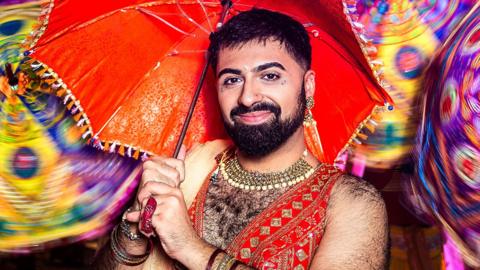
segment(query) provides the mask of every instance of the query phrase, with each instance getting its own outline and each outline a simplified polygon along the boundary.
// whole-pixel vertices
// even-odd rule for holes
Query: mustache
[[[239,115],[258,111],[268,111],[272,112],[277,118],[280,114],[282,110],[277,106],[273,104],[269,103],[257,103],[249,107],[247,107],[242,105],[238,106],[231,110],[230,117],[232,118]]]

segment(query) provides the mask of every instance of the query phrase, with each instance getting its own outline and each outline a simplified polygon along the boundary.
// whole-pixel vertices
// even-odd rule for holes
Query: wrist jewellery
[[[117,224],[112,231],[110,244],[115,260],[120,263],[129,266],[136,266],[141,264],[145,262],[153,249],[153,242],[151,238],[148,238],[147,250],[145,254],[141,255],[133,255],[126,252],[124,248],[120,244],[118,238],[118,232],[119,227]]]

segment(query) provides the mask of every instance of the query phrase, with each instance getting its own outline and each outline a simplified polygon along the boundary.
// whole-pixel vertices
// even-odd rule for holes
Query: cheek
[[[231,95],[229,95],[224,92],[219,92],[218,95],[218,99],[220,110],[224,119],[230,120],[230,113],[231,111],[234,107],[236,103],[232,101],[234,101],[234,100]]]
[[[285,92],[284,93],[275,95],[276,96],[271,98],[275,100],[280,107],[281,107],[282,113],[282,119],[284,119],[287,117],[291,116],[295,113],[298,108],[298,101],[300,93],[300,91],[297,91],[290,89]]]

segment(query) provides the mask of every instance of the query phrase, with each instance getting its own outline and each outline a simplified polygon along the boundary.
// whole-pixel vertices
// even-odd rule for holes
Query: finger
[[[180,183],[183,182],[185,174],[184,164],[183,160],[172,158],[159,157],[155,157],[151,159],[150,158],[149,162],[145,162],[143,166],[144,170],[149,169],[153,169],[157,170],[161,173],[168,177],[173,179],[176,184],[175,187],[179,186]],[[184,150],[187,148],[183,149]]]
[[[173,168],[166,165],[164,166],[157,166],[156,168],[144,170],[143,174],[142,175],[142,185],[144,185],[149,182],[159,182],[167,184],[173,187],[177,187],[179,185],[180,181],[180,176],[177,170]]]
[[[125,219],[130,222],[133,223],[139,223],[140,220],[140,216],[141,212],[139,211],[136,211],[132,212],[126,213]]]
[[[167,159],[164,161],[166,165],[175,170],[175,172],[170,172],[172,176],[176,175],[179,176],[174,179],[178,182],[177,187],[181,184],[180,183],[184,181],[185,173],[185,168],[183,160],[175,159],[171,158],[173,159]]]
[[[177,192],[179,192],[179,188],[174,188],[167,184],[158,182],[147,182],[149,183],[145,184],[138,194],[136,199],[140,202],[143,202],[151,196],[160,195],[177,195]],[[146,204],[141,204],[144,205]]]
[[[144,169],[142,173],[142,186],[148,182],[155,181],[160,178],[160,175],[158,171],[153,169]]]

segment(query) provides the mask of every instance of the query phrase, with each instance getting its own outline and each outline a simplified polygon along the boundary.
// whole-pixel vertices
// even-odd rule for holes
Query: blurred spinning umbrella
[[[0,252],[27,252],[96,237],[104,233],[122,210],[138,182],[139,162],[133,159],[105,153],[86,145],[86,141],[81,138],[82,128],[78,127],[63,103],[59,98],[46,92],[45,89],[25,88],[25,83],[21,79],[18,87],[10,87],[6,77],[0,77]]]
[[[449,234],[468,263],[480,268],[480,130],[480,3],[468,14],[456,32],[448,41],[435,58],[426,76],[426,93],[421,133],[419,134],[418,169],[419,179],[412,182],[413,205],[422,207],[431,218]]]
[[[86,145],[86,141],[81,138],[82,128],[76,126],[75,122],[60,98],[49,94],[48,86],[40,84],[40,79],[33,74],[26,81],[22,73],[17,73],[20,79],[13,77],[23,59],[24,47],[28,44],[27,36],[37,27],[41,9],[40,1],[1,1],[0,6],[0,247],[0,252],[30,252],[92,238],[103,234],[122,209],[137,183],[138,165],[137,161],[103,153]],[[8,62],[10,69],[4,68]]]
[[[41,12],[41,1],[17,1],[5,0],[0,2],[0,74],[5,74],[4,65],[10,62],[13,66],[13,69],[16,70],[18,65],[23,58],[24,47],[28,46],[25,42],[30,33],[35,29],[38,24],[38,18]]]
[[[205,59],[205,51],[208,46],[210,32],[214,30],[222,9],[220,1],[163,1],[119,0],[114,1],[66,0],[47,3],[42,26],[33,38],[29,64],[24,70],[39,75],[71,109],[78,124],[85,128],[84,138],[89,139],[96,147],[138,158],[144,151],[160,154],[171,154],[183,124],[193,92],[198,82]],[[229,16],[254,7],[265,8],[286,13],[301,21],[311,35],[313,48],[313,68],[317,73],[316,105],[314,109],[314,117],[321,123],[318,127],[321,143],[314,147],[317,155],[324,161],[333,162],[341,151],[358,136],[363,126],[374,128],[368,121],[383,109],[383,105],[390,101],[386,94],[378,85],[376,80],[382,80],[381,75],[374,77],[357,41],[359,37],[348,22],[350,14],[341,1],[328,0],[318,1],[271,1],[235,0],[229,11]],[[187,146],[195,142],[224,136],[213,85],[213,76],[209,72],[185,141]]]
[[[349,7],[353,10],[356,16],[353,20],[353,24],[362,29],[364,39],[371,40],[372,46],[365,51],[368,58],[375,62],[383,62],[384,68],[377,71],[383,73],[385,80],[388,84],[385,88],[395,103],[395,110],[385,113],[374,134],[355,149],[356,160],[363,160],[368,168],[376,168],[387,169],[403,163],[412,151],[418,126],[418,100],[423,94],[423,83],[425,69],[436,51],[444,42],[449,35],[476,2],[475,0],[436,0],[432,1],[420,0],[365,0],[352,3]]]

